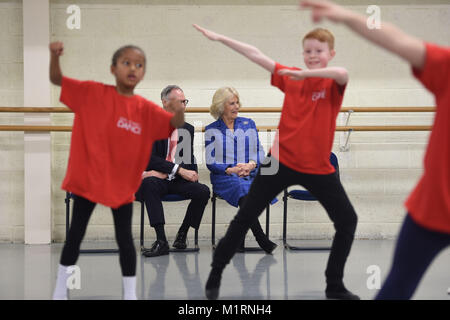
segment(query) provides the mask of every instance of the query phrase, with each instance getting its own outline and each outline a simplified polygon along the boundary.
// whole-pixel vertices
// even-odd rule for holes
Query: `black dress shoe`
[[[345,289],[341,291],[326,291],[326,297],[329,299],[350,300],[360,300],[360,297],[354,294],[346,289]]]
[[[176,238],[172,246],[173,247],[177,249],[186,249],[187,245],[186,242],[187,234],[188,233],[179,231],[176,236]]]
[[[165,255],[169,254],[169,246],[167,241],[157,240],[152,244],[152,246],[149,250],[144,250],[143,255],[146,257],[153,257]]]

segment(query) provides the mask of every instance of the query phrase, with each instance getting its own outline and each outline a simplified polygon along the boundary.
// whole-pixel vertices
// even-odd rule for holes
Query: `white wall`
[[[24,195],[24,132],[0,132],[0,241],[9,241],[24,242],[24,205],[23,201]],[[0,106],[23,106],[23,51],[22,28],[22,9],[21,0],[13,1],[0,1]],[[4,125],[17,124],[23,124],[23,114],[0,113],[0,124]]]
[[[178,1],[51,1],[51,40],[62,40],[66,46],[61,65],[65,74],[72,77],[115,83],[109,72],[110,58],[119,46],[130,43],[141,46],[147,54],[147,75],[136,91],[145,97],[158,103],[160,90],[168,84],[178,84],[183,88],[191,106],[208,107],[214,92],[220,86],[233,86],[240,92],[243,105],[247,107],[281,107],[283,94],[269,84],[269,74],[220,44],[208,41],[190,26],[193,22],[254,45],[279,62],[289,65],[303,66],[301,55],[301,37],[315,26],[310,22],[309,13],[297,10],[297,1],[282,1],[273,6],[272,1],[246,1],[244,6],[237,1]],[[341,167],[341,178],[359,217],[357,238],[393,238],[404,215],[403,202],[421,175],[422,159],[428,136],[428,132],[354,132],[350,138],[350,151],[339,152],[339,143],[346,140],[344,134],[336,133],[335,148]],[[400,60],[369,44],[341,26],[326,23],[325,26],[335,33],[337,54],[332,64],[346,67],[351,75],[343,106],[433,106],[434,102],[429,94],[412,78],[408,66]],[[1,175],[7,178],[0,180],[0,241],[23,241],[23,186],[23,134],[0,132]],[[417,1],[397,1],[395,5],[388,5],[389,1],[340,1],[363,14],[368,4],[381,4],[381,17],[420,37],[450,46],[450,1],[429,1],[426,6]],[[0,2],[0,16],[9,19],[4,29],[5,19],[0,19],[0,39],[16,49],[0,47],[0,67],[16,71],[20,74],[0,73],[0,105],[21,106],[22,82],[20,71],[22,61],[20,0]],[[64,193],[60,187],[66,168],[71,133],[52,133],[52,189],[53,241],[64,240]],[[329,238],[332,234],[332,226],[322,208],[316,204],[289,201],[289,238]],[[370,125],[409,124],[432,124],[433,114],[402,114],[368,113],[352,115],[350,124]],[[98,206],[89,226],[86,239],[114,239],[111,213],[109,209]],[[166,204],[166,228],[169,238],[173,238],[182,220],[186,204]],[[237,210],[218,200],[217,233],[219,237]],[[81,7],[81,30],[68,30],[66,7],[75,3]],[[272,207],[271,223],[271,237],[281,237],[282,205],[282,200]],[[277,125],[279,114],[240,114],[252,117],[258,125]],[[206,238],[210,237],[211,205],[207,205],[199,236]],[[187,114],[188,121],[198,126],[205,125],[214,120],[209,114]],[[73,115],[57,114],[52,116],[54,124],[71,124]],[[197,160],[203,157],[203,136],[198,132],[195,139]],[[1,114],[2,123],[20,123],[21,119],[18,115]],[[210,185],[208,171],[203,163],[200,167],[200,181]],[[135,236],[138,237],[139,205],[135,204]],[[53,88],[53,106],[58,106],[59,88]],[[147,238],[154,237],[146,219]]]

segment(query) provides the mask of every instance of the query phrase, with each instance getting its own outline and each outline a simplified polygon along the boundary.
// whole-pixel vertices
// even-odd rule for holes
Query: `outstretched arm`
[[[253,46],[230,38],[225,36],[203,28],[195,24],[193,26],[204,35],[204,36],[213,41],[219,41],[239,53],[243,55],[253,62],[259,65],[273,74],[275,67],[275,61],[265,55],[257,48]]]
[[[278,74],[282,75],[286,75],[290,76],[293,80],[300,80],[311,77],[328,78],[334,79],[339,85],[345,85],[348,81],[348,73],[346,69],[341,67],[326,67],[328,68],[315,69],[297,70],[283,69],[278,71]]]
[[[51,58],[50,63],[50,81],[55,85],[61,86],[62,78],[63,77],[60,66],[59,59],[60,56],[63,55],[63,51],[64,47],[62,42],[54,42],[49,44],[49,46]]]
[[[420,69],[424,66],[425,58],[425,45],[423,41],[407,34],[392,24],[386,23],[382,23],[380,29],[369,29],[366,22],[367,17],[353,12],[333,3],[329,1],[321,1],[305,0],[300,2],[302,7],[311,8],[313,20],[317,22],[325,18],[334,22],[343,23],[358,34],[381,47],[382,47],[406,60],[414,67]]]

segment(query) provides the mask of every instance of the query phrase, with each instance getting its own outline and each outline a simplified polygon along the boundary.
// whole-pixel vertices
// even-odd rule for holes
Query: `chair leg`
[[[286,249],[286,241],[287,223],[287,198],[288,200],[287,193],[287,189],[284,189],[283,202],[283,244]]]
[[[287,230],[287,204],[288,196],[287,189],[285,189],[283,199],[284,203],[283,214],[283,243],[285,248],[290,250],[299,251],[320,251],[329,250],[332,248],[330,247],[305,247],[293,246],[288,243],[287,242],[286,238]]]
[[[65,205],[66,203],[66,229],[65,242],[67,241],[67,237],[69,232],[70,216],[70,196],[69,192],[66,192]]]
[[[199,248],[198,243],[198,229],[195,229],[195,235],[194,239],[195,243],[193,244],[195,244],[195,248]]]
[[[214,249],[216,248],[215,241],[215,223],[216,205],[216,196],[214,193],[211,200],[212,202],[212,217],[211,236],[212,248]]]
[[[141,206],[140,223],[140,248],[142,252],[145,248],[144,247],[144,222],[145,210],[144,201],[140,201]]]

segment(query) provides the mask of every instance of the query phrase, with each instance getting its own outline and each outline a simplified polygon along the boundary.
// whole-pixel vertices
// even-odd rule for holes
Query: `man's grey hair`
[[[175,85],[169,85],[162,90],[161,95],[161,100],[168,100],[168,95],[174,90],[179,90],[183,92],[183,91],[179,86]]]

